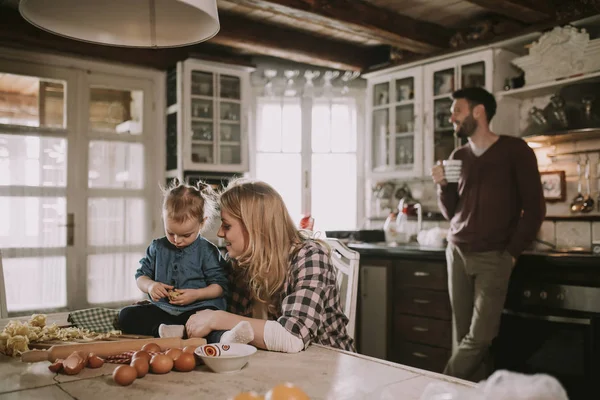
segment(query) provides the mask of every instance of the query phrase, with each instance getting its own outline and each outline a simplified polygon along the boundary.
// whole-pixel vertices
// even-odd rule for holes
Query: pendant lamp
[[[105,45],[138,48],[160,48],[185,46],[205,41],[216,35],[220,28],[216,0],[45,0],[20,0],[19,9],[22,16],[32,24],[51,33],[82,41]]]

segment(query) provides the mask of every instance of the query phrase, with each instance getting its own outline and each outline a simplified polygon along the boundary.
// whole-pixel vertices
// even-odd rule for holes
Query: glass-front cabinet
[[[478,53],[430,64],[424,66],[424,113],[425,117],[424,136],[425,140],[424,147],[424,170],[429,171],[436,161],[447,159],[454,149],[466,142],[466,138],[460,138],[455,134],[453,126],[450,120],[451,113],[450,109],[452,102],[452,93],[459,89],[469,87],[483,87],[493,93],[492,80],[492,74],[493,54],[491,50],[488,52]]]
[[[250,68],[225,65],[200,60],[190,59],[177,64],[177,96],[169,95],[169,86],[167,89],[168,106],[167,115],[179,114],[178,118],[172,118],[172,123],[178,126],[177,133],[178,145],[170,145],[167,138],[167,168],[188,171],[242,172],[248,171],[248,147],[249,79]],[[167,126],[168,138],[173,135],[168,133],[174,131]],[[178,155],[171,155],[169,164],[169,149]],[[178,156],[182,159],[177,161]]]
[[[408,177],[420,175],[422,166],[420,154],[422,150],[421,107],[422,68],[415,68],[370,80],[368,85],[369,97],[368,101],[370,133],[370,168],[373,175],[395,177]]]

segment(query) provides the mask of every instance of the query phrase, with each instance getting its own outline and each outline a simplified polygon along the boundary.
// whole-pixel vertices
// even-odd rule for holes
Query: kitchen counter
[[[253,390],[264,395],[270,388],[283,382],[291,382],[303,389],[312,400],[324,399],[341,400],[370,400],[400,398],[407,400],[418,400],[427,386],[433,382],[444,383],[464,395],[474,390],[474,383],[357,354],[337,350],[313,344],[307,350],[296,354],[287,354],[259,350],[241,371],[230,374],[216,374],[201,365],[189,373],[173,372],[162,375],[148,374],[127,387],[119,386],[113,382],[111,375],[118,364],[106,364],[98,369],[85,369],[77,375],[70,376],[49,372],[47,361],[30,364],[22,363],[17,359],[0,355],[0,399],[22,400],[38,398],[59,400],[82,399],[118,399],[122,398],[150,400],[155,399],[185,399],[192,398],[222,400],[229,399],[241,392]]]
[[[426,260],[432,260],[445,261],[445,248],[423,246],[417,243],[400,244],[396,246],[390,246],[384,243],[347,243],[348,247],[357,251],[363,256],[376,257],[387,257]],[[600,267],[600,256],[589,253],[567,253],[552,251],[526,250],[519,258],[518,265],[526,265],[533,262],[537,263],[541,262],[552,265],[557,265],[591,267]]]

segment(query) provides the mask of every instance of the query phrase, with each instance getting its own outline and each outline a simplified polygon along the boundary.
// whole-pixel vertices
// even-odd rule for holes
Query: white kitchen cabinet
[[[449,119],[451,114],[450,109],[452,102],[451,94],[456,90],[469,87],[483,87],[492,93],[502,89],[505,79],[518,74],[518,70],[510,65],[510,61],[518,55],[502,49],[488,49],[482,51],[429,64],[424,66],[424,86],[423,90],[424,104],[423,110],[424,116],[424,152],[423,156],[425,173],[429,171],[436,161],[446,159],[456,147],[466,143],[466,139],[457,138]],[[497,133],[502,133],[501,122],[496,116],[492,121],[491,129]]]
[[[207,171],[212,172],[248,172],[248,136],[250,105],[250,95],[249,74],[253,69],[248,67],[234,66],[194,59],[189,59],[179,63],[167,76],[167,176],[181,178],[189,172]]]
[[[454,135],[453,127],[448,120],[450,116],[451,95],[453,91],[470,86],[482,86],[492,93],[502,90],[505,80],[519,74],[518,69],[511,65],[510,61],[518,55],[506,50],[490,48],[476,52],[432,62],[425,61],[419,65],[404,68],[398,67],[385,71],[379,71],[364,75],[368,81],[367,110],[367,130],[369,134],[368,146],[366,152],[370,175],[373,180],[390,179],[420,178],[429,175],[430,168],[436,160],[445,159],[460,142]],[[505,133],[504,123],[511,124],[516,117],[504,112],[503,107],[499,104],[498,118],[492,121],[492,130],[498,133]]]
[[[367,98],[368,110],[367,119],[368,129],[371,134],[368,147],[371,175],[378,177],[406,177],[419,176],[422,172],[422,161],[421,157],[423,145],[422,126],[422,67],[417,67],[378,77],[368,80],[368,93]]]
[[[359,341],[358,345],[360,353],[366,355],[382,359],[388,359],[388,339],[389,325],[388,323],[390,310],[388,306],[388,273],[390,262],[386,260],[371,260],[366,262],[361,262],[359,278],[359,316],[358,329]]]

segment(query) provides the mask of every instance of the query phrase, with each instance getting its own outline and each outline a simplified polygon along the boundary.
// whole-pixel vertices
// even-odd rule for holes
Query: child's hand
[[[173,286],[169,285],[159,282],[154,282],[149,286],[148,293],[152,299],[152,300],[157,301],[163,298],[168,297],[168,290],[173,289]]]
[[[194,301],[198,300],[198,294],[197,289],[176,289],[175,293],[178,295],[174,296],[170,296],[170,303],[176,305],[184,306],[194,302]]]

